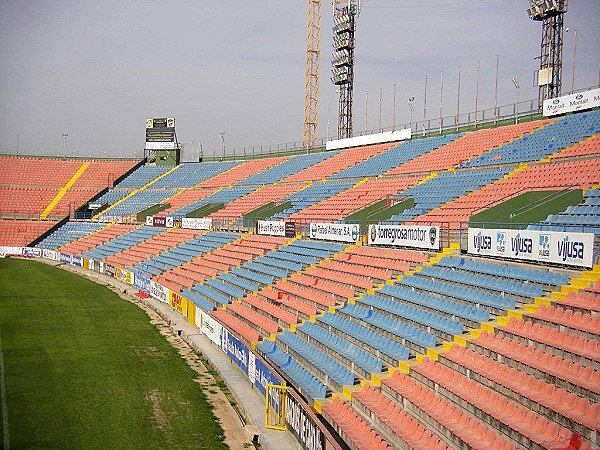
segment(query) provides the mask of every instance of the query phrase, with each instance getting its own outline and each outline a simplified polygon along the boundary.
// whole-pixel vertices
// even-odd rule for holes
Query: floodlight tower
[[[333,66],[331,80],[335,86],[339,87],[338,139],[351,137],[353,132],[353,101],[354,67],[355,30],[356,19],[360,12],[361,0],[332,0],[334,21],[333,32],[334,32],[332,62]]]
[[[304,148],[315,147],[318,136],[318,103],[320,63],[321,27],[321,0],[308,0],[307,46],[305,88],[305,105],[303,142]]]
[[[539,88],[539,105],[542,105],[544,100],[560,96],[562,84],[562,61],[564,22],[564,15],[567,11],[567,0],[530,0],[530,6],[528,12],[529,16],[533,21],[542,21],[542,35],[540,57],[540,68],[537,74],[537,84]]]

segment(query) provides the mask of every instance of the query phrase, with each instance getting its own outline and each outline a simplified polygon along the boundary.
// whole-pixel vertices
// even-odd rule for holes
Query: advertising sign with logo
[[[164,303],[169,303],[169,289],[151,280],[150,285],[150,295],[155,298]]]
[[[221,345],[222,347],[233,362],[240,367],[245,374],[248,374],[248,368],[249,350],[247,346],[236,337],[223,328]]]
[[[103,261],[99,261],[99,272],[103,274],[104,272],[104,263]]]
[[[222,346],[222,340],[223,328],[220,323],[215,320],[207,314],[202,314],[202,320],[201,329],[202,333],[206,335],[212,342],[219,346]],[[199,308],[196,309],[199,311]]]
[[[368,245],[379,245],[398,246],[416,248],[430,250],[440,250],[440,226],[416,226],[371,224],[368,228]]]
[[[310,450],[325,450],[325,437],[322,431],[300,402],[293,397],[288,390],[288,395],[286,395],[285,416],[287,428],[291,431],[305,449]]]
[[[22,247],[2,246],[0,246],[0,252],[4,253],[6,255],[16,255],[20,256],[22,253]]]
[[[79,255],[73,255],[71,264],[74,266],[81,267],[83,267],[83,257]]]
[[[266,388],[267,384],[279,385],[281,382],[260,359],[256,357],[254,353],[250,353],[248,375],[250,380],[261,393],[264,397],[266,393]]]
[[[27,257],[33,258],[34,257],[40,257],[41,255],[41,250],[37,248],[27,247],[23,247],[22,250],[22,256]]]
[[[295,222],[285,222],[285,237],[292,238],[296,236],[296,226]]]
[[[206,230],[210,230],[212,226],[212,218],[187,218],[185,217],[181,219],[181,228],[186,229]]]
[[[582,92],[545,100],[543,102],[543,116],[550,116],[587,109],[600,106],[600,88]]]
[[[64,253],[60,253],[60,262],[66,264],[71,264],[72,258],[73,257],[69,254]]]
[[[151,280],[143,276],[138,273],[138,274],[135,275],[134,280],[134,286],[139,290],[148,294],[150,294],[151,290]]]
[[[104,264],[104,274],[114,278],[115,276],[116,278],[116,268],[113,266],[108,264]]]
[[[360,224],[345,224],[323,223],[310,223],[309,230],[310,238],[314,239],[346,242],[355,243],[360,239]]]
[[[490,229],[468,228],[468,253],[473,254],[536,261],[590,268],[593,264],[593,250],[594,235],[590,233],[551,232],[527,230]]]
[[[257,230],[257,234],[266,235],[279,236],[284,237],[286,230],[286,226],[284,221],[258,220],[256,226]]]
[[[183,315],[187,315],[187,300],[177,293],[169,290],[169,304],[171,308]]]
[[[149,215],[147,217],[146,215],[145,224],[148,226],[153,226],[153,216]]]
[[[44,249],[42,251],[42,256],[47,259],[57,261],[61,260],[60,259],[60,254],[54,250]]]
[[[395,130],[395,131],[364,135],[336,140],[326,142],[326,150],[345,149],[345,148],[369,145],[390,142],[394,142],[411,138],[411,128],[405,128],[407,129]]]
[[[152,217],[153,223],[152,221],[152,226],[157,227],[166,227],[166,217],[162,216],[154,216]]]
[[[134,273],[128,270],[121,268],[120,267],[117,271],[117,278],[124,282],[128,284],[134,284]]]

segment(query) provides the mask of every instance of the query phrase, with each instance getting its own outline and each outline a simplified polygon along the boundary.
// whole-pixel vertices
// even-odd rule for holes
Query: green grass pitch
[[[2,418],[4,442],[15,448],[104,449],[171,448],[224,449],[223,433],[199,384],[194,382],[195,374],[152,324],[145,313],[134,305],[124,301],[107,288],[68,272],[32,260],[0,259],[0,331],[3,378]]]

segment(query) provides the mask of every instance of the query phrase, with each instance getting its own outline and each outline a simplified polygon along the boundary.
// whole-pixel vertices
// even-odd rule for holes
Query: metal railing
[[[413,137],[420,137],[471,131],[515,123],[528,122],[542,117],[540,106],[537,99],[532,99],[460,114],[401,123],[392,126],[356,131],[352,137],[411,128]],[[315,146],[311,148],[304,148],[302,140],[281,143],[231,148],[215,148],[204,151],[201,143],[192,141],[181,143],[182,147],[189,146],[194,148],[194,153],[198,153],[198,157],[205,161],[261,158],[267,156],[278,156],[319,152],[324,151],[326,142],[337,138],[332,134],[319,138]],[[128,159],[137,158],[138,153],[141,160],[144,156],[144,150],[125,151],[119,150],[117,155],[113,152],[91,150],[79,152],[75,150],[70,150],[66,152],[61,148],[20,149],[7,147],[2,154],[13,155],[47,157],[60,157],[94,159]],[[582,92],[600,87],[600,86],[591,86],[569,93]]]
[[[355,132],[352,137],[367,135],[383,132],[387,132],[410,128],[414,138],[473,131],[481,129],[536,120],[542,117],[537,100],[530,100],[501,106],[495,108],[485,109],[475,112],[471,112],[439,118],[431,118],[419,121],[402,123],[396,125],[359,131]],[[337,138],[333,136],[326,136],[318,139],[316,146],[312,148],[303,148],[303,141],[298,141],[257,146],[227,149],[223,152],[218,150],[203,154],[203,160],[217,160],[250,159],[267,156],[279,156],[319,152],[324,151],[327,141]]]

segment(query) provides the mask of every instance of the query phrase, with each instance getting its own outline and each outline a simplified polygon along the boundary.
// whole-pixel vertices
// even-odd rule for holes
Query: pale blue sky
[[[303,0],[220,1],[192,0],[152,1],[130,0],[83,1],[79,0],[0,0],[0,152],[15,152],[18,135],[20,152],[51,154],[63,146],[62,132],[68,132],[69,155],[142,155],[145,117],[176,116],[179,141],[199,141],[207,154],[221,147],[219,132],[224,131],[227,149],[303,140],[304,88],[307,2]],[[382,126],[392,125],[392,95],[394,82],[397,87],[396,122],[408,123],[407,97],[415,96],[415,120],[423,117],[424,76],[428,75],[428,117],[438,117],[440,101],[440,73],[444,71],[444,116],[456,112],[457,72],[461,65],[461,112],[474,111],[476,61],[482,61],[478,109],[492,108],[497,54],[500,58],[499,105],[515,102],[516,92],[510,77],[519,78],[521,100],[538,98],[532,83],[541,39],[541,25],[527,18],[527,0],[364,0],[357,31],[355,100],[355,131],[365,130],[365,91],[369,91],[368,128],[379,127],[379,90],[383,89]],[[574,29],[578,30],[575,89],[598,85],[600,54],[600,0],[571,0],[565,22],[571,31],[565,34],[563,92],[571,90]],[[323,6],[319,136],[326,136],[328,117],[332,136],[335,132],[337,99],[330,77],[332,6],[325,0]]]

